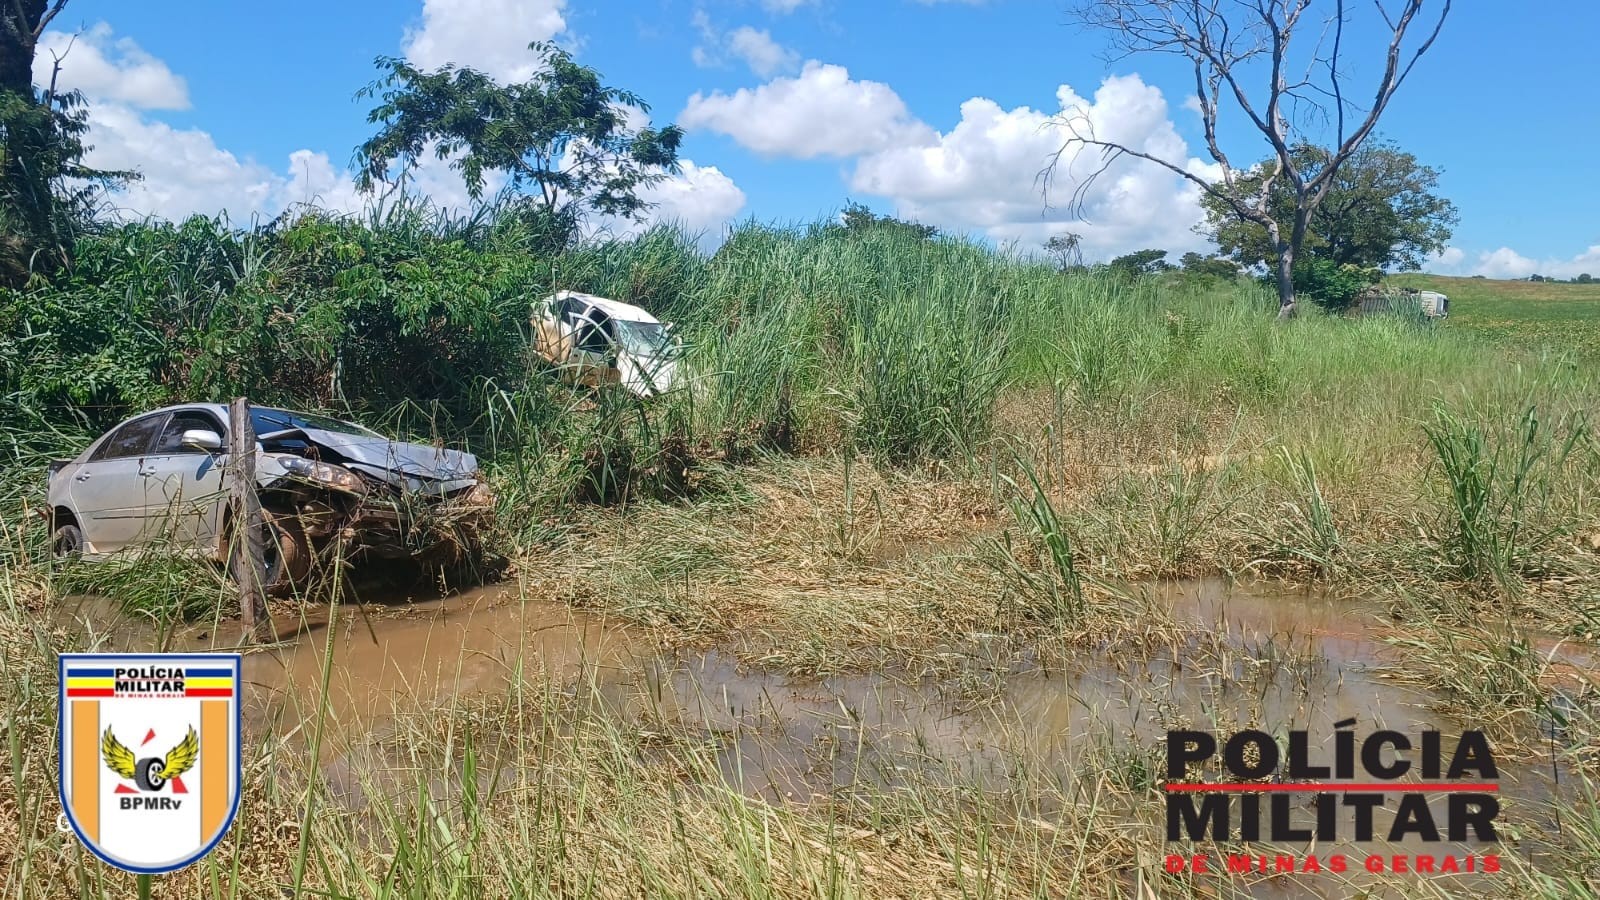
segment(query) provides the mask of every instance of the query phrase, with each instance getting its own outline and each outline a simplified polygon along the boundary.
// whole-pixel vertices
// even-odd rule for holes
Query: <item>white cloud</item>
[[[699,234],[704,249],[711,250],[724,239],[723,227],[745,207],[746,195],[733,180],[714,166],[700,166],[688,159],[680,163],[680,172],[642,190],[639,197],[655,206],[647,211],[642,222],[612,217],[597,217],[587,223],[586,232],[592,235],[601,232],[618,237],[636,234],[654,224],[675,224],[692,234]]]
[[[171,71],[165,63],[149,54],[130,38],[115,38],[111,27],[104,21],[76,35],[57,31],[48,32],[41,37],[33,67],[33,80],[40,86],[49,86],[58,57],[62,67],[56,81],[59,90],[79,90],[91,100],[121,103],[136,108],[182,110],[190,106],[186,82]]]
[[[799,76],[779,78],[755,88],[744,88],[732,93],[693,94],[679,120],[683,127],[723,133],[754,152],[773,157],[813,158],[821,156],[847,157],[923,141],[935,136],[931,129],[911,116],[902,99],[884,83],[851,80],[846,68],[808,60]]]
[[[1508,247],[1502,247],[1489,253],[1481,254],[1472,274],[1481,274],[1495,278],[1513,278],[1526,277],[1537,272],[1538,263],[1519,254]]]
[[[307,204],[338,213],[360,212],[376,199],[358,193],[351,174],[335,166],[326,153],[303,149],[290,153],[285,169],[277,170],[219,148],[209,133],[196,129],[180,129],[145,119],[130,107],[105,103],[91,108],[90,122],[94,139],[88,162],[97,167],[138,170],[144,177],[109,199],[124,217],[154,216],[178,221],[192,214],[227,214],[234,223],[245,224],[254,216],[271,217],[296,204]],[[646,222],[675,221],[692,231],[715,233],[745,206],[745,193],[719,169],[684,160],[679,173],[645,189],[640,196],[657,206],[649,212]],[[423,195],[443,209],[461,212],[472,203],[461,176],[427,148],[407,180],[407,192]],[[506,184],[503,174],[488,173],[483,195],[490,198]],[[620,234],[634,229],[633,223],[616,220],[592,223]]]
[[[1046,209],[1039,176],[1072,135],[1060,118],[1070,112],[1102,139],[1117,141],[1164,159],[1183,160],[1186,170],[1206,179],[1219,175],[1215,168],[1189,156],[1185,143],[1175,130],[1161,92],[1135,75],[1107,78],[1090,103],[1063,84],[1057,91],[1059,109],[1049,113],[1024,106],[1008,110],[983,97],[962,104],[961,119],[949,132],[879,150],[861,158],[850,179],[851,190],[891,199],[900,215],[949,229],[981,232],[992,239],[1036,245],[1052,235],[1070,231],[1081,235],[1086,258],[1101,259],[1144,247],[1159,247],[1175,253],[1202,248],[1208,243],[1191,229],[1203,219],[1197,185],[1153,164],[1126,157],[1084,185],[1103,162],[1096,151],[1066,152],[1056,166]],[[1081,186],[1081,216],[1072,199]]]
[[[1144,160],[1120,159],[1094,178],[1102,160],[1095,151],[1065,153],[1054,170],[1048,209],[1039,176],[1072,136],[1064,117],[1071,115],[1079,128],[1179,164],[1203,179],[1218,177],[1217,167],[1192,157],[1172,123],[1163,94],[1134,75],[1105,79],[1091,102],[1062,85],[1055,110],[1007,109],[984,97],[964,102],[959,123],[943,135],[914,117],[889,85],[852,79],[843,67],[808,61],[800,74],[731,93],[695,94],[680,119],[686,128],[721,132],[763,156],[798,158],[839,157],[856,159],[848,179],[850,190],[892,200],[898,214],[950,230],[979,233],[998,241],[1019,241],[1033,246],[1067,230],[1081,235],[1086,257],[1103,258],[1143,247],[1161,247],[1176,253],[1208,245],[1192,228],[1202,220],[1198,185]],[[1081,205],[1072,201],[1082,186]]]
[[[790,14],[800,7],[816,3],[819,0],[762,0],[762,5],[768,12],[779,15]]]
[[[1456,247],[1447,247],[1431,259],[1427,270],[1438,274],[1477,275],[1500,279],[1523,279],[1535,274],[1562,279],[1570,279],[1585,273],[1600,277],[1600,244],[1596,244],[1571,258],[1565,259],[1548,257],[1536,260],[1504,246],[1492,251],[1480,252],[1470,257],[1466,251]]]
[[[406,59],[421,68],[430,69],[449,64],[474,68],[502,81],[524,81],[537,70],[537,61],[527,47],[532,42],[549,40],[566,32],[566,21],[563,14],[567,0],[424,0],[421,26],[407,29],[402,46]]]
[[[283,204],[307,204],[331,211],[344,212],[357,211],[366,205],[366,198],[359,193],[350,174],[344,170],[336,169],[326,153],[302,149],[290,154],[289,179],[277,192]]]
[[[1440,271],[1453,271],[1458,269],[1466,258],[1466,252],[1456,247],[1447,247],[1429,257],[1427,268]]]
[[[743,25],[727,35],[727,45],[730,52],[745,62],[755,75],[766,77],[779,72],[789,72],[797,68],[801,60],[798,53],[777,43],[766,30],[759,30]]]
[[[692,161],[686,160],[681,163],[681,172],[644,190],[640,195],[648,202],[656,204],[649,214],[650,220],[657,222],[675,222],[692,232],[712,230],[729,221],[743,209],[747,197],[733,180],[714,166],[698,166]]]
[[[282,178],[263,166],[240,159],[218,147],[208,133],[195,129],[177,130],[164,123],[145,120],[129,107],[98,103],[90,108],[92,150],[87,157],[89,164],[102,168],[135,170],[145,177],[112,199],[115,204],[135,213],[178,219],[195,212],[213,214],[226,210],[239,217],[266,208]]]
[[[225,211],[236,222],[247,222],[253,214],[272,216],[292,203],[309,202],[344,212],[360,207],[350,176],[334,167],[326,154],[302,149],[290,154],[289,163],[281,173],[249,159],[242,159],[217,146],[209,133],[196,129],[177,129],[165,123],[148,120],[126,105],[102,102],[89,108],[92,148],[86,161],[99,168],[136,170],[144,177],[109,199],[126,216],[152,215],[177,221],[195,213],[214,215]]]
[[[743,26],[725,33],[715,26],[704,10],[697,10],[691,20],[702,41],[691,50],[691,58],[696,66],[707,68],[723,65],[726,56],[731,56],[744,62],[753,73],[761,77],[769,77],[775,74],[792,72],[799,67],[800,54],[774,41],[769,31]]]
[[[1600,278],[1600,244],[1589,246],[1584,252],[1569,260],[1549,260],[1540,268],[1540,273],[1562,278],[1573,278],[1586,273]]]
[[[36,81],[48,84],[56,56],[64,56],[58,86],[80,90],[90,99],[87,163],[95,168],[136,171],[143,177],[106,199],[122,216],[153,216],[177,220],[195,213],[210,215],[226,212],[234,221],[245,222],[255,215],[274,215],[292,203],[311,202],[342,212],[359,208],[360,202],[349,174],[335,167],[325,153],[303,149],[293,152],[281,172],[218,147],[211,135],[201,129],[182,129],[145,117],[144,110],[190,108],[186,81],[129,38],[117,38],[110,26],[102,22],[76,34],[52,31],[42,36],[34,73]]]

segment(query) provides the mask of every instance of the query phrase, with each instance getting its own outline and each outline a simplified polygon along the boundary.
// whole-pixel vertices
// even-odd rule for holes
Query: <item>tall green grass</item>
[[[1523,577],[1549,574],[1551,564],[1545,553],[1552,542],[1570,532],[1576,523],[1556,513],[1557,493],[1567,485],[1567,464],[1591,437],[1583,417],[1544,421],[1536,407],[1529,407],[1511,423],[1481,423],[1442,407],[1435,411],[1434,420],[1423,426],[1437,458],[1448,502],[1440,540],[1449,558],[1464,579],[1492,579],[1513,590]]]

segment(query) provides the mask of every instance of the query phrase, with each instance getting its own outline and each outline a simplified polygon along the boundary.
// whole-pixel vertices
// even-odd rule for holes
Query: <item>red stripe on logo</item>
[[[232,688],[188,688],[185,692],[185,696],[196,697],[230,697],[234,694]]]
[[[67,697],[113,697],[115,692],[110,688],[69,688],[67,691]]]

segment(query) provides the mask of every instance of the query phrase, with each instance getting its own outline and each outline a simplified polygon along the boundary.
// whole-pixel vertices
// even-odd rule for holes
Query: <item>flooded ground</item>
[[[1196,728],[1224,734],[1250,727],[1311,732],[1313,762],[1329,761],[1335,724],[1354,720],[1357,734],[1386,728],[1414,737],[1426,730],[1444,731],[1446,757],[1463,726],[1432,713],[1430,695],[1386,680],[1384,633],[1371,609],[1322,597],[1210,580],[1148,589],[1155,609],[1169,610],[1181,636],[1163,648],[1108,646],[1071,666],[1048,670],[1024,658],[970,656],[954,675],[936,680],[876,672],[804,681],[745,666],[729,650],[659,651],[642,631],[562,606],[519,599],[514,587],[488,587],[449,599],[342,607],[330,624],[326,607],[275,620],[287,644],[246,655],[247,731],[305,742],[325,692],[329,738],[321,744],[322,770],[339,801],[360,810],[376,791],[415,792],[416,772],[384,771],[382,744],[398,714],[499,698],[528,685],[550,686],[604,714],[705,739],[715,750],[715,765],[728,785],[776,803],[888,790],[911,783],[978,791],[1006,802],[1020,814],[1047,818],[1089,788],[1153,797],[1164,777],[1164,735],[1168,728]],[[1500,761],[1501,821],[1515,823],[1523,843],[1457,846],[1412,842],[1379,852],[1442,853],[1537,853],[1550,799],[1564,789],[1550,766]],[[106,649],[151,649],[155,635],[132,628],[102,601],[86,600],[64,611]],[[231,638],[238,626],[196,626],[170,637],[171,650],[218,647],[215,630]],[[1161,844],[1159,800],[1129,822]],[[1314,820],[1314,794],[1295,802],[1299,825]],[[424,781],[449,791],[449,773],[431,773]],[[496,779],[516,767],[504,763],[484,767]],[[1259,890],[1278,892],[1269,878]]]

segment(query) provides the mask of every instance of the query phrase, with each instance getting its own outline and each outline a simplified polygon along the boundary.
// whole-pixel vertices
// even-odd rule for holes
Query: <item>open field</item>
[[[1497,280],[1411,274],[1393,276],[1389,281],[1401,286],[1440,291],[1451,298],[1451,325],[1529,346],[1544,345],[1554,348],[1568,348],[1591,357],[1600,353],[1600,283],[1582,284]]]
[[[324,408],[480,453],[498,493],[505,582],[441,600],[354,580],[276,610],[289,641],[251,653],[246,805],[216,854],[156,887],[166,897],[896,896],[1585,896],[1600,890],[1596,636],[1600,631],[1600,367],[1577,364],[1534,329],[1492,326],[1523,308],[1445,286],[1455,305],[1446,327],[1311,314],[1281,326],[1256,288],[1065,275],[975,246],[873,231],[743,229],[709,260],[673,232],[542,256],[515,222],[461,225],[402,216],[373,226],[308,219],[266,237],[134,228],[100,237],[73,283],[0,298],[10,326],[5,413],[8,456],[0,595],[0,669],[13,791],[0,797],[0,876],[7,897],[129,896],[131,880],[102,868],[56,827],[53,654],[62,649],[231,646],[229,590],[213,572],[149,559],[87,567],[51,563],[29,513],[42,496],[42,463],[134,409],[169,399],[235,396]],[[1163,872],[1164,728],[1328,728],[1347,715],[1404,731],[1485,729],[1503,766],[1503,843],[1447,845],[1450,854],[1498,854],[1502,872],[1452,877],[1372,875],[1359,866],[1346,876],[1193,876]],[[526,308],[547,289],[568,286],[640,302],[685,330],[694,387],[647,404],[559,387],[526,361]],[[1313,851],[1252,841],[1251,853]]]

